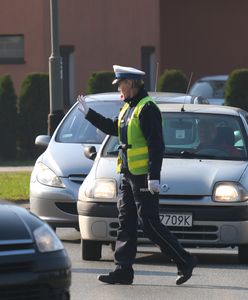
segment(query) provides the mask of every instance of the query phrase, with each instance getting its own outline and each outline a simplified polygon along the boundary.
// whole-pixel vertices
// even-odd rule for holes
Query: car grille
[[[49,300],[60,299],[62,298],[57,298],[58,296],[58,292],[61,293],[61,291],[56,291],[56,292],[48,286],[40,285],[30,285],[22,286],[24,285],[20,285],[16,286],[0,286],[0,300]]]
[[[199,225],[195,225],[191,227],[172,227],[168,226],[168,227],[173,234],[182,242],[187,241],[185,242],[194,241],[214,241],[218,239],[218,227],[216,226]],[[112,222],[111,224],[110,222],[109,234],[110,236],[115,237],[117,236],[117,231],[119,224],[116,222]],[[147,237],[144,233],[141,227],[139,225],[137,234],[139,239],[146,239]]]
[[[2,256],[7,257],[5,256],[17,255],[21,255],[34,254],[35,252],[34,246],[33,245],[33,241],[30,239],[26,239],[24,240],[1,240],[0,243],[0,257]]]
[[[75,202],[70,203],[64,202],[56,202],[55,205],[61,210],[67,213],[71,214],[76,215],[78,214],[77,209],[77,203]]]
[[[160,194],[159,196],[160,200],[189,200],[198,201],[203,200],[204,196],[200,195],[166,195]]]
[[[72,175],[68,175],[70,176],[68,177],[70,181],[81,184],[81,182],[82,184],[85,178],[86,178],[87,174],[70,174]]]
[[[26,271],[30,270],[32,266],[30,260],[30,256],[27,262],[18,263],[16,260],[12,262],[12,256],[18,257],[25,256],[33,255],[35,252],[33,241],[30,239],[27,239],[23,240],[1,240],[0,243],[0,257],[1,261],[0,268],[0,273],[9,273],[15,271],[15,272],[22,271]],[[4,259],[4,262],[2,262],[2,259]]]
[[[188,227],[168,227],[173,234],[180,240],[184,240],[188,241],[190,240],[213,241],[218,239],[218,228],[217,226],[195,225],[196,226]]]

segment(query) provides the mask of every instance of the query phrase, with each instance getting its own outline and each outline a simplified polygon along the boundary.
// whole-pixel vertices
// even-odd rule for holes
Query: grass
[[[0,175],[0,200],[16,201],[25,200],[29,200],[29,184],[31,172],[1,172]]]

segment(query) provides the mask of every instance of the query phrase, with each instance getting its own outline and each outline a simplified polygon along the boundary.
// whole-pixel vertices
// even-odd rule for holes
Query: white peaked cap
[[[112,84],[116,84],[120,79],[132,79],[136,80],[143,79],[145,72],[142,71],[138,69],[132,67],[128,67],[116,65],[113,65],[113,68],[115,73],[115,77],[116,77]]]

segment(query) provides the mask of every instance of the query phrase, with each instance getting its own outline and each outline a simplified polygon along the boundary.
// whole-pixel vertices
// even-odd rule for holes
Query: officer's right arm
[[[86,103],[83,95],[79,95],[77,99],[78,103],[78,108],[84,115],[86,119],[90,122],[96,127],[102,131],[107,134],[114,135],[118,136],[118,119],[114,121],[108,118],[106,118],[102,115],[89,108]]]
[[[118,136],[118,118],[116,118],[113,120],[109,118],[107,118],[93,110],[94,109],[89,108],[89,110],[85,118],[90,122],[96,127],[105,133],[111,135]]]

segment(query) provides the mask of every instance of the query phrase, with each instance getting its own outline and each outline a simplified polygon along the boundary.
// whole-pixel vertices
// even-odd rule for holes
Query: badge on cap
[[[132,79],[136,80],[143,79],[145,72],[142,71],[132,67],[126,67],[117,65],[113,65],[113,67],[115,74],[116,79],[111,83],[114,84],[115,84],[122,79]]]

